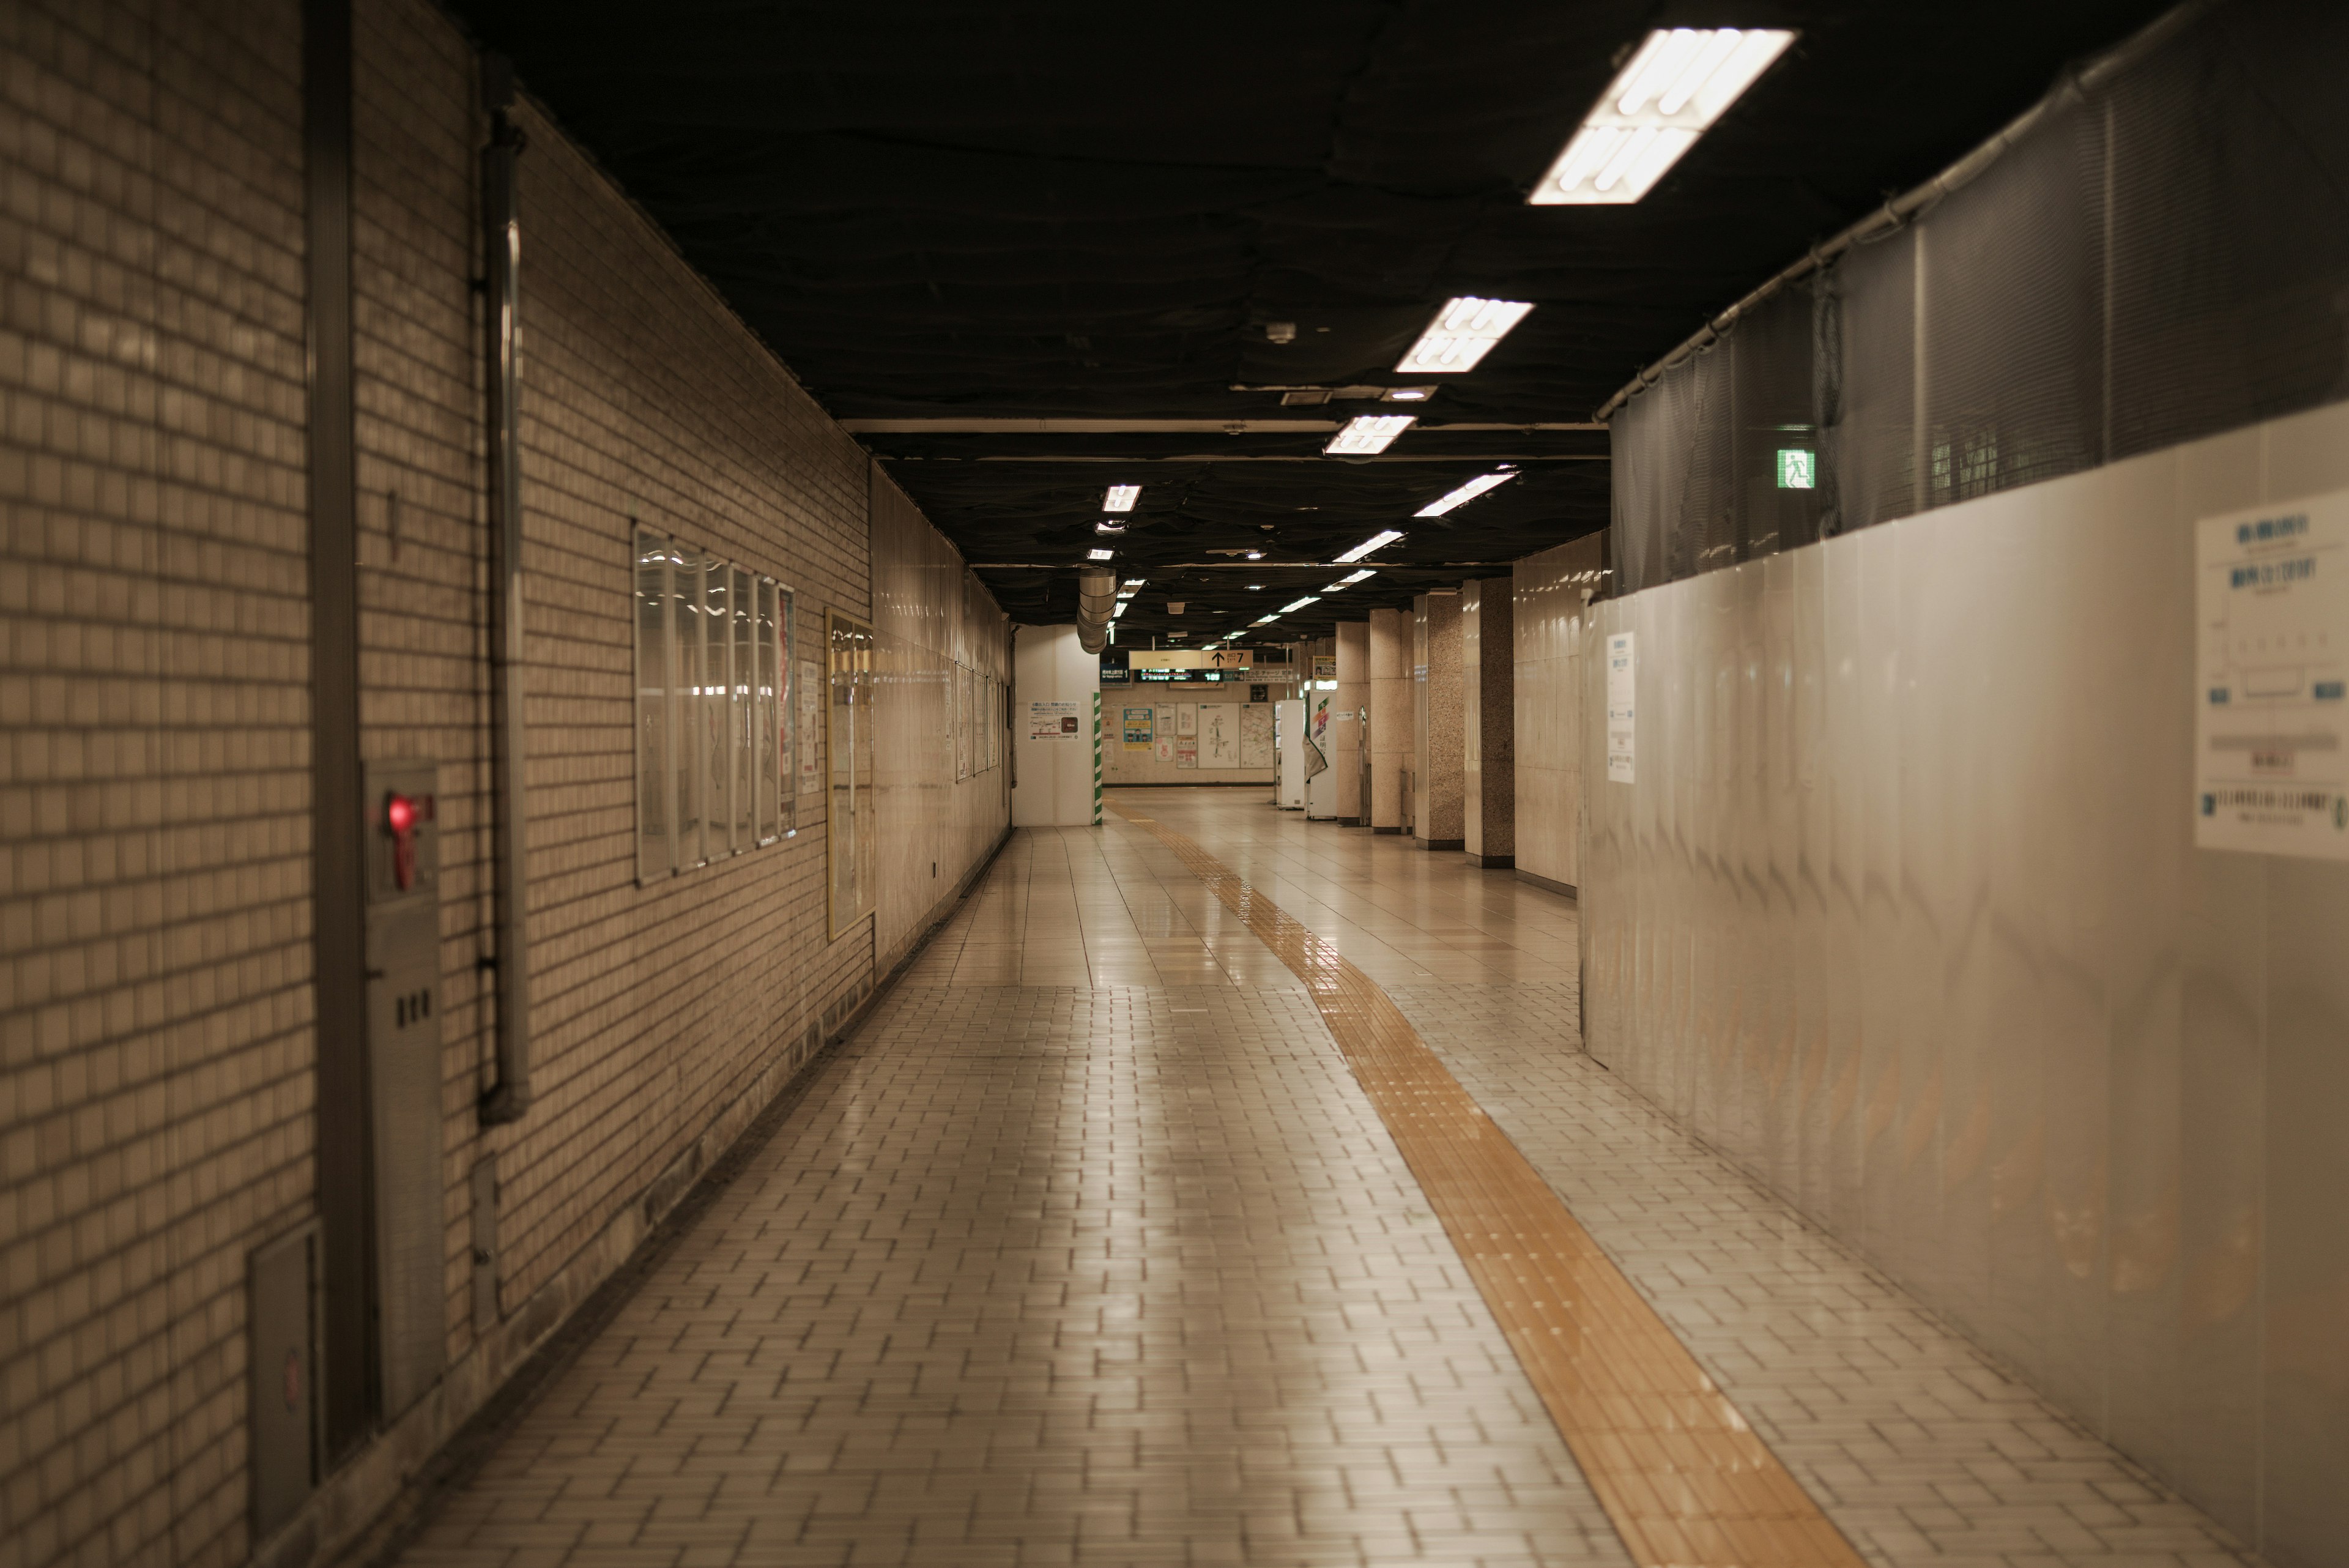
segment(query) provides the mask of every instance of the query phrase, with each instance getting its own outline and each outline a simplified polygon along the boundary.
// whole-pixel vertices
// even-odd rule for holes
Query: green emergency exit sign
[[[1777,453],[1777,486],[1783,489],[1809,490],[1815,488],[1816,452],[1804,449],[1778,449]]]

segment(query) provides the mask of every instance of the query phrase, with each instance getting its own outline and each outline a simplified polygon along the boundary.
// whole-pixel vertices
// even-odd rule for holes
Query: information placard
[[[1030,740],[1075,742],[1081,738],[1081,720],[1080,704],[1074,701],[1030,701],[1028,704],[1028,735]]]
[[[2349,860],[2349,491],[2199,520],[2197,535],[2196,843],[2199,847]]]
[[[1607,639],[1607,770],[1609,782],[1634,784],[1635,700],[1634,633],[1611,633]]]

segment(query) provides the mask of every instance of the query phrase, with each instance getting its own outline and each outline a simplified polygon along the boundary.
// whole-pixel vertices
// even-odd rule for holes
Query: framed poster
[[[877,817],[872,797],[874,749],[875,636],[871,627],[833,611],[825,615],[830,674],[826,750],[830,757],[827,846],[828,936],[835,940],[874,909],[877,867]]]
[[[1239,765],[1237,705],[1229,703],[1201,703],[1199,709],[1199,766],[1207,769],[1230,769]]]

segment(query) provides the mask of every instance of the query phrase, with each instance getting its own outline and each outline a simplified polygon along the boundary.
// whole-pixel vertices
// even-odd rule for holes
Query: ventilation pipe
[[[531,1104],[524,834],[523,592],[520,556],[522,542],[519,389],[519,227],[514,165],[524,139],[510,117],[513,90],[511,65],[494,55],[483,61],[482,88],[492,127],[491,143],[481,155],[490,398],[490,493],[493,545],[491,641],[494,812],[492,877],[494,890],[495,1082],[481,1102],[480,1119],[488,1126],[520,1119]]]
[[[1116,601],[1118,576],[1114,570],[1102,567],[1081,568],[1078,575],[1078,628],[1081,648],[1086,654],[1098,654],[1106,644],[1108,628]]]

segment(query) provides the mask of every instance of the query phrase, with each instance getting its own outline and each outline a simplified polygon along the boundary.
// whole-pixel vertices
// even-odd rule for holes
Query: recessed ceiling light
[[[1138,588],[1145,585],[1146,579],[1142,578],[1123,579],[1122,586],[1128,588]]]
[[[1399,387],[1386,389],[1382,395],[1382,401],[1418,401],[1426,400],[1432,397],[1434,389],[1431,387]]]
[[[1139,588],[1121,588],[1116,597],[1121,600],[1130,599],[1138,597]]]
[[[1337,592],[1376,575],[1375,569],[1360,569],[1347,576],[1326,587],[1320,591],[1324,594]]]
[[[1352,418],[1321,450],[1328,455],[1369,455],[1382,452],[1417,420],[1415,415],[1372,416],[1365,415]]]
[[[1513,470],[1477,476],[1422,508],[1415,515],[1423,517],[1439,516],[1493,489],[1516,476]]]
[[[1306,596],[1294,600],[1281,608],[1278,613],[1283,615],[1293,612],[1318,601],[1318,596]]]
[[[1264,586],[1260,584],[1250,584],[1247,585],[1248,591],[1260,591]]]
[[[1087,560],[1098,562],[1107,561],[1113,558],[1114,551],[1107,548],[1093,548],[1087,551]]]
[[[1461,373],[1471,369],[1534,307],[1531,303],[1463,296],[1447,301],[1395,369],[1400,373]]]
[[[1250,624],[1256,626],[1261,626],[1269,624],[1278,618],[1276,614],[1260,618]]]
[[[1249,560],[1258,560],[1262,558],[1264,552],[1256,550],[1245,551],[1245,557]]]
[[[1791,43],[1795,34],[1781,29],[1676,28],[1653,31],[1584,118],[1581,126],[1527,201],[1532,204],[1622,204],[1638,202]]]
[[[1106,512],[1123,513],[1133,511],[1142,486],[1136,485],[1113,485],[1107,488],[1103,507]]]
[[[1406,536],[1400,531],[1387,530],[1381,533],[1351,549],[1334,557],[1339,562],[1354,562]]]
[[[1115,605],[1112,612],[1112,619],[1121,618],[1130,607],[1130,601],[1121,598]]]
[[[1095,523],[1094,527],[1096,534],[1110,535],[1121,535],[1126,531],[1127,524],[1121,521],[1103,519]]]

